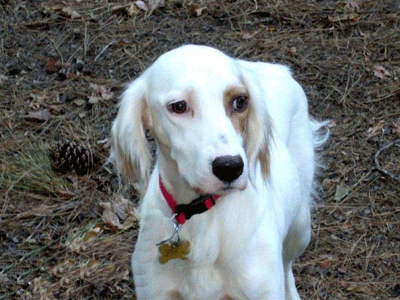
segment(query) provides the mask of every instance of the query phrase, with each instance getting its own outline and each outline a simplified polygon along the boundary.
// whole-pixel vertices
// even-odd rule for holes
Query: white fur
[[[315,166],[314,147],[317,143],[316,131],[324,124],[309,120],[306,96],[301,87],[292,77],[287,67],[275,64],[247,62],[233,59],[210,47],[189,45],[175,49],[163,55],[137,79],[129,85],[122,97],[118,115],[112,127],[113,147],[111,157],[128,180],[141,182],[143,196],[141,204],[141,221],[138,239],[132,259],[135,286],[138,299],[299,299],[292,271],[293,261],[304,251],[310,240],[310,214],[311,192]],[[188,260],[174,259],[163,265],[159,263],[157,243],[170,237],[174,228],[170,219],[172,214],[159,189],[158,175],[178,203],[188,203],[203,193],[221,194],[212,210],[194,216],[179,229],[179,237],[191,243]],[[250,106],[245,131],[236,130],[226,112],[223,102],[223,92],[230,86],[244,87],[249,92]],[[223,155],[240,155],[244,161],[243,174],[229,186],[213,175],[211,163],[215,158]],[[157,162],[150,175],[151,156],[145,136],[145,129],[154,137],[157,147]],[[190,110],[183,114],[170,113],[168,103],[185,99]],[[267,173],[262,167],[260,161],[268,163]]]

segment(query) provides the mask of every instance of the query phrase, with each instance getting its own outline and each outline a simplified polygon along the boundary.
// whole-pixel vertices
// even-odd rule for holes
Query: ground
[[[185,0],[147,1],[102,0],[92,1],[33,1],[1,0],[0,8],[0,299],[135,299],[129,262],[137,234],[135,191],[131,188],[121,188],[111,166],[101,167],[108,157],[110,125],[116,114],[118,98],[126,83],[134,79],[163,52],[183,44],[192,43],[213,46],[234,57],[254,61],[269,61],[288,65],[308,96],[311,115],[320,120],[330,120],[330,140],[320,152],[322,165],[313,214],[313,240],[294,267],[298,288],[303,299],[400,299],[400,180],[400,104],[400,4],[396,1],[299,1],[278,0],[268,1],[195,1]],[[74,168],[57,172],[57,146],[65,143],[91,157],[89,168],[80,175]]]

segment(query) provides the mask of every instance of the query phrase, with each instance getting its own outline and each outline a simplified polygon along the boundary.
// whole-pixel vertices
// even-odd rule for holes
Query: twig
[[[374,159],[376,170],[377,170],[386,176],[392,179],[393,180],[400,182],[400,178],[394,174],[390,172],[385,169],[381,168],[380,164],[378,160],[378,157],[381,153],[382,152],[389,148],[398,143],[400,143],[400,139],[398,139],[390,143],[379,149],[376,153],[374,157]]]
[[[100,53],[95,57],[94,62],[98,61],[97,60],[109,46],[116,43],[116,40],[114,40],[112,41],[104,47]]]
[[[86,56],[88,48],[89,39],[88,32],[88,23],[85,22],[84,37],[84,56],[86,59]]]

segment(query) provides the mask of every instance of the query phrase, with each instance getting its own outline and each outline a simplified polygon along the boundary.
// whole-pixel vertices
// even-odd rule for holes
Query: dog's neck
[[[177,163],[168,155],[164,155],[162,151],[157,151],[157,155],[159,172],[163,182],[166,188],[169,192],[174,198],[177,204],[188,204],[194,199],[200,196],[199,194],[194,191],[192,187],[191,188],[187,181],[180,176]]]

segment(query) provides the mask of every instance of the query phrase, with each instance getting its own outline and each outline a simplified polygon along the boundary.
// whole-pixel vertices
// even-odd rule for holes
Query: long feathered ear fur
[[[253,63],[241,61],[239,61],[240,70],[242,79],[250,94],[250,109],[244,136],[244,141],[246,152],[249,158],[249,162],[251,166],[255,166],[259,162],[265,180],[268,176],[270,171],[270,153],[269,146],[272,141],[272,123],[265,104],[263,103],[266,96],[262,90],[259,75],[254,68]]]
[[[112,146],[109,160],[114,163],[118,171],[123,177],[126,182],[134,183],[138,181],[141,193],[146,189],[150,173],[151,165],[151,154],[148,143],[146,139],[146,129],[151,128],[151,120],[146,100],[146,83],[144,79],[140,77],[130,84],[122,95],[119,105],[118,115],[113,123],[111,134],[111,138]]]

